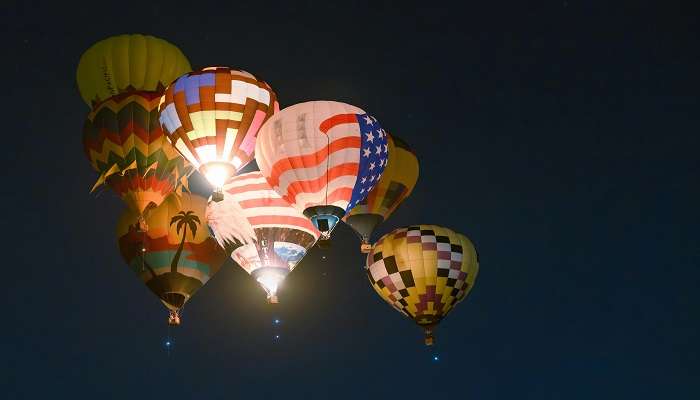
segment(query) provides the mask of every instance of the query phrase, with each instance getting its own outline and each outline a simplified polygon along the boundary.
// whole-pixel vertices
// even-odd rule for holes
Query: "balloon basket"
[[[212,200],[215,202],[219,202],[223,201],[224,197],[224,196],[223,192],[221,188],[217,188],[212,194]]]
[[[144,233],[148,231],[148,226],[142,214],[141,216],[139,216],[137,223],[137,232],[142,233]]]
[[[426,346],[430,346],[434,345],[434,340],[432,326],[426,326],[428,327],[424,327],[425,336],[425,340],[424,341]]]
[[[364,242],[366,243],[362,243],[360,249],[361,253],[366,254],[370,253],[372,248],[372,245],[369,243]]]
[[[170,310],[170,312],[168,320],[168,325],[171,326],[177,326],[181,323],[178,311],[172,310]]]

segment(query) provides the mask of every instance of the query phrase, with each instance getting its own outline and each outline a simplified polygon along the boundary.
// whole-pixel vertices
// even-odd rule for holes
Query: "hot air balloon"
[[[224,186],[224,200],[220,202],[210,202],[207,211],[207,222],[222,247],[231,251],[233,260],[259,282],[266,292],[270,303],[277,303],[277,289],[288,274],[294,269],[317,240],[320,234],[306,217],[278,195],[269,185],[260,172],[251,172],[237,176]]]
[[[261,172],[276,192],[310,219],[322,234],[321,239],[328,239],[337,222],[351,209],[363,200],[380,179],[388,160],[388,150],[387,135],[375,118],[355,106],[333,101],[311,101],[290,106],[271,117],[260,130],[256,146],[256,160]]]
[[[248,72],[236,70],[225,67],[209,67],[180,77],[167,88],[160,104],[161,122],[171,142],[180,153],[205,176],[214,187],[213,200],[220,201],[223,197],[221,190],[224,183],[238,171],[253,159],[256,137],[261,126],[279,107],[275,94],[267,83],[260,81]]]
[[[149,226],[148,232],[138,232],[138,214],[130,210],[125,211],[118,222],[116,231],[120,253],[129,266],[169,310],[169,324],[178,325],[180,321],[179,311],[185,304],[220,268],[227,256],[203,224],[207,200],[203,197],[191,194],[185,194],[179,198],[174,195],[169,196],[160,206],[151,211],[146,219]]]
[[[416,184],[419,172],[419,164],[415,153],[401,140],[394,135],[388,134],[389,161],[377,185],[369,193],[366,198],[355,206],[343,219],[362,239],[361,251],[366,254],[371,248],[370,240],[373,232],[378,225],[387,219],[402,202],[409,196]]]
[[[456,304],[465,298],[474,285],[479,269],[478,255],[473,245],[468,238],[447,228],[434,225],[417,225],[397,229],[379,239],[367,256],[366,265],[367,275],[373,287],[380,297],[401,313],[412,319],[425,330],[425,345],[433,345],[433,328],[453,309]]]
[[[77,70],[77,82],[80,93],[84,101],[92,107],[113,96],[121,93],[133,91],[153,91],[161,93],[168,84],[178,77],[187,72],[191,71],[189,61],[178,48],[166,41],[155,37],[136,34],[130,35],[125,34],[111,37],[96,43],[82,55]]]
[[[83,142],[85,154],[94,168],[100,175],[95,187],[106,182],[126,203],[129,208],[141,216],[142,229],[144,223],[143,214],[150,208],[160,205],[164,199],[186,180],[186,175],[190,173],[191,168],[170,144],[163,132],[158,121],[158,106],[160,95],[155,92],[131,92],[114,96],[98,105],[96,109],[89,113],[84,128]]]

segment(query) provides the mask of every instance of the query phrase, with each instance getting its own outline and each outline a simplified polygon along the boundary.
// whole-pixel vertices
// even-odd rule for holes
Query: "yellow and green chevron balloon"
[[[434,225],[415,225],[397,229],[381,238],[373,246],[366,259],[367,275],[373,287],[380,297],[401,313],[410,318],[425,329],[427,346],[433,344],[432,330],[453,309],[456,304],[465,298],[474,285],[479,269],[478,255],[473,245],[467,237],[450,229]]]
[[[183,74],[191,71],[190,63],[180,50],[172,44],[162,39],[147,35],[133,34],[129,35],[125,34],[105,39],[94,44],[82,55],[77,70],[77,82],[80,93],[84,101],[93,108],[101,102],[117,94],[133,91],[153,91],[162,92],[170,83]]]
[[[165,198],[176,189],[179,183],[184,182],[191,168],[172,146],[165,136],[158,120],[158,106],[160,94],[156,92],[133,92],[114,96],[101,103],[96,109],[89,113],[84,128],[83,142],[85,154],[100,177],[97,184],[106,183],[126,202],[129,208],[141,215],[147,208],[160,205]]]

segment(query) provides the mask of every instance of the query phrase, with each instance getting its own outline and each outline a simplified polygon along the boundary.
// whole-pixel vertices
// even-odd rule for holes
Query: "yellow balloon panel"
[[[189,72],[191,68],[188,60],[178,48],[165,40],[150,36],[136,34],[130,35],[125,34],[111,37],[96,43],[82,55],[77,70],[77,82],[80,93],[84,101],[91,107],[117,94],[133,90],[144,91],[163,91],[165,87],[182,74]]]
[[[416,185],[419,173],[419,162],[414,152],[402,141],[392,135],[388,135],[389,153],[389,160],[378,184],[368,195],[366,201],[356,206],[348,215],[353,215],[369,213],[380,215],[386,219],[411,192]]]
[[[473,286],[479,269],[478,257],[474,246],[465,236],[443,227],[432,225],[417,225],[397,229],[381,238],[373,247],[367,258],[367,275],[376,292],[389,304],[403,314],[411,318],[418,324],[428,326],[436,324],[449,313],[452,308],[467,295]]]

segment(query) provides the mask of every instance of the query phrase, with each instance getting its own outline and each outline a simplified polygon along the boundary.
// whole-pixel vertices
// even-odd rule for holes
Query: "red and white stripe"
[[[263,175],[257,171],[236,176],[224,186],[225,199],[223,203],[232,201],[236,203],[241,212],[253,229],[268,227],[297,229],[308,233],[318,240],[320,234],[310,221],[300,212],[283,199],[272,189]]]
[[[332,205],[345,209],[352,197],[352,190],[356,183],[361,153],[361,134],[357,119],[357,114],[365,114],[363,110],[347,104],[329,101],[314,101],[294,105],[284,109],[269,119],[259,131],[256,147],[256,160],[261,171],[275,191],[301,211],[309,207],[320,205]]]

